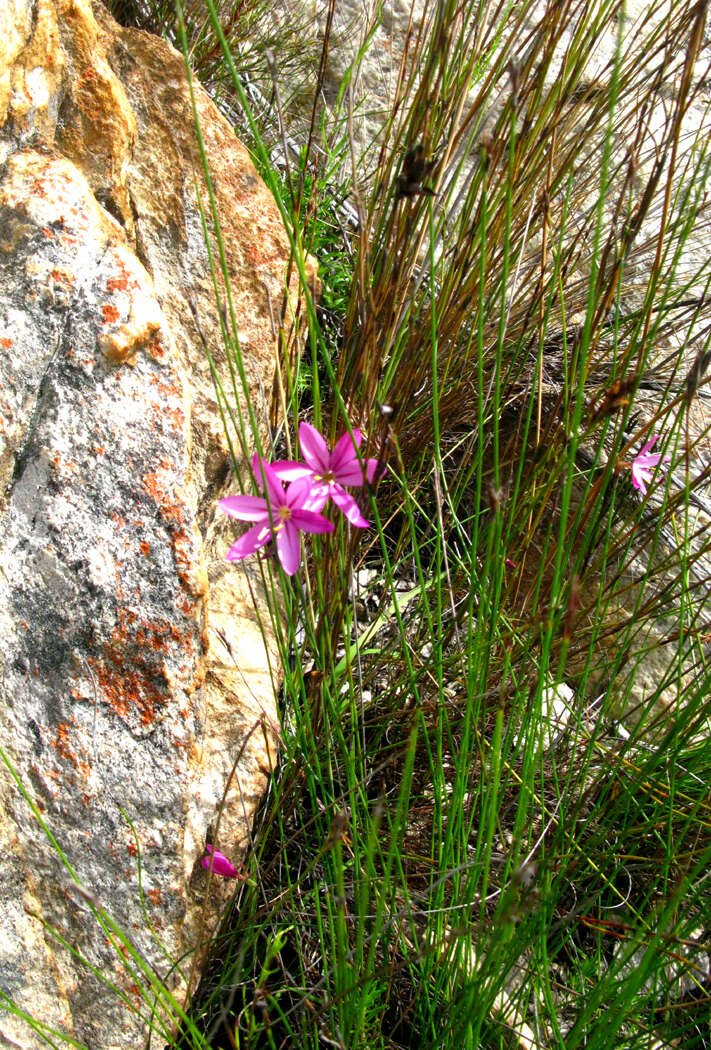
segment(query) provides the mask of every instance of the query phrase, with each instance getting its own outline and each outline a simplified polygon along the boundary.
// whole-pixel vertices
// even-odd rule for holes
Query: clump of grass
[[[707,933],[708,763],[698,742],[708,720],[700,591],[690,573],[707,551],[691,517],[690,497],[706,480],[692,458],[702,434],[690,429],[688,371],[692,353],[705,354],[706,266],[682,273],[684,244],[702,222],[707,160],[703,136],[680,164],[703,11],[679,4],[639,35],[628,58],[614,48],[602,84],[584,81],[584,57],[620,10],[570,3],[536,21],[527,5],[486,21],[472,4],[460,17],[441,3],[403,76],[374,170],[357,176],[358,235],[346,241],[353,255],[351,288],[338,347],[328,346],[313,314],[311,345],[332,386],[319,412],[333,437],[347,418],[371,433],[371,450],[388,449],[390,472],[371,508],[378,528],[369,542],[344,532],[314,549],[312,580],[287,592],[293,632],[283,691],[284,751],[252,857],[255,885],[242,889],[201,1008],[241,1045],[433,1046],[555,1045],[638,1046],[703,1030],[704,968],[685,967],[701,991],[685,1012],[677,967]],[[660,643],[673,648],[668,672],[624,734],[617,730],[645,643],[639,636],[665,616],[678,624]],[[653,428],[662,432],[674,466],[640,504],[622,467]],[[656,92],[675,76],[681,87],[660,128],[650,127]],[[674,717],[648,717],[674,687]],[[376,571],[363,595],[364,568]]]
[[[203,72],[243,107],[259,168],[278,197],[300,275],[309,250],[326,262],[322,313],[303,286],[307,368],[283,340],[274,417],[294,436],[305,411],[334,439],[348,422],[363,429],[389,471],[369,501],[374,528],[366,535],[344,527],[314,543],[307,573],[281,584],[284,605],[273,603],[284,668],[281,761],[256,823],[249,870],[216,941],[181,1047],[492,1047],[640,1048],[708,1045],[711,843],[707,581],[709,560],[705,403],[709,352],[709,263],[692,245],[707,230],[708,130],[700,103],[706,6],[677,1],[650,5],[634,27],[619,3],[426,4],[421,31],[412,28],[388,118],[370,149],[353,159],[350,189],[359,229],[348,228],[338,208],[354,100],[345,87],[333,122],[312,120],[305,147],[289,171],[275,168],[235,70],[243,49],[209,0],[196,20],[184,19],[191,58],[209,38]],[[670,460],[641,500],[626,465],[655,432]],[[589,60],[602,37],[612,42],[592,73]],[[649,666],[662,668],[651,688],[638,686]]]
[[[267,58],[277,51],[279,58],[280,83],[291,85],[291,93],[283,100],[290,114],[303,102],[304,93],[311,88],[310,67],[318,57],[316,41],[312,42],[312,18],[301,4],[270,5],[261,0],[231,0],[220,5],[216,15],[220,30],[238,63],[241,76],[253,87],[269,96],[272,90],[272,76]],[[203,0],[190,0],[180,6],[189,48],[188,55],[192,71],[211,91],[218,105],[232,99],[233,95],[221,45]],[[107,0],[106,6],[115,19],[124,26],[146,30],[168,38],[178,48],[180,44],[174,0]]]

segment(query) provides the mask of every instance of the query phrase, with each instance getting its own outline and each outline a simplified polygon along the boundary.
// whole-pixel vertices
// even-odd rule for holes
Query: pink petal
[[[228,551],[226,555],[227,560],[240,560],[258,550],[269,542],[272,537],[272,531],[268,522],[265,524],[259,524],[254,526],[238,539]]]
[[[333,501],[339,508],[352,525],[362,528],[368,528],[370,523],[363,517],[357,504],[351,495],[337,485],[332,487],[330,495]]]
[[[267,506],[265,498],[248,495],[233,495],[220,500],[219,505],[224,512],[231,516],[242,520],[253,521],[261,521],[267,514]]]
[[[367,459],[366,477],[368,482],[372,484],[378,474],[382,475],[385,471],[385,466],[376,459],[372,458]]]
[[[645,455],[654,445],[661,435],[655,435],[643,446],[639,453],[637,457]]]
[[[330,457],[330,468],[337,477],[359,465],[356,449],[360,447],[362,439],[360,431],[356,428],[353,432],[353,439],[347,431],[337,442]]]
[[[224,877],[239,877],[238,871],[221,851],[208,844],[206,847],[206,855],[201,860],[201,865],[209,870],[211,866],[213,872]]]
[[[347,463],[346,466],[334,472],[334,477],[337,482],[342,485],[348,485],[358,487],[363,485],[364,479],[364,470],[356,460],[353,464]]]
[[[285,573],[291,576],[295,574],[299,566],[301,557],[300,542],[298,531],[292,521],[285,521],[283,527],[276,533],[276,543],[278,555]]]
[[[312,425],[302,421],[299,427],[299,444],[307,465],[317,474],[326,473],[330,468],[330,454],[324,438]]]
[[[320,484],[316,483],[312,487],[306,499],[299,509],[317,512],[321,511],[327,503],[331,486],[328,484]]]
[[[265,496],[271,504],[273,517],[277,517],[279,508],[285,504],[285,492],[282,484],[270,465],[267,461],[255,454],[252,461],[252,469],[256,482],[265,489]]]
[[[312,477],[313,471],[302,463],[285,460],[280,461],[274,461],[271,465],[272,470],[280,480],[289,481],[294,481],[306,477]]]
[[[300,508],[292,510],[291,521],[297,530],[312,533],[321,533],[332,532],[334,529],[334,524],[322,515],[313,511]]]
[[[286,494],[286,503],[292,510],[304,507],[306,503],[310,501],[312,494],[316,488],[321,488],[320,483],[315,485],[310,477],[299,479],[291,484],[288,488]]]
[[[364,474],[370,484],[374,481],[379,468],[378,459],[370,458],[364,460],[362,466],[352,445],[351,447],[352,456],[345,457],[337,463],[333,463],[336,457],[335,448],[331,460],[331,468],[337,482],[343,485],[362,486],[364,482]],[[358,437],[357,446],[361,444],[361,433],[357,430],[353,432]],[[384,473],[384,467],[380,464],[380,471]]]

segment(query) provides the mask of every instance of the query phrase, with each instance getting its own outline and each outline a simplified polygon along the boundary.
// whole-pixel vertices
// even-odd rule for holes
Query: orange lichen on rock
[[[149,623],[144,621],[137,629],[135,633],[136,642],[144,649],[166,654],[169,652],[169,642],[175,643],[178,648],[190,652],[193,648],[193,643],[186,633],[181,631],[172,623],[163,622],[159,623]]]
[[[65,722],[58,724],[54,741],[52,741],[52,745],[60,756],[73,764],[75,768],[78,768],[79,762],[76,756],[70,747],[68,742],[69,736],[70,723]]]
[[[77,467],[74,463],[62,456],[59,451],[55,451],[52,456],[52,462],[58,475],[66,478],[77,474]]]
[[[106,281],[106,292],[127,291],[129,286],[128,277],[124,274],[116,277],[111,277]]]
[[[169,496],[168,489],[173,473],[172,465],[165,460],[157,470],[145,474],[142,479],[144,489],[160,510],[164,521],[182,524],[185,517],[185,509]]]
[[[156,321],[139,322],[133,321],[120,326],[116,331],[99,336],[98,342],[101,350],[110,363],[135,365],[139,351],[145,347],[160,329],[160,323]]]
[[[170,700],[170,687],[164,676],[160,688],[156,683],[158,668],[143,666],[126,667],[125,653],[120,649],[108,644],[103,646],[104,658],[90,660],[98,687],[105,701],[119,718],[130,725],[136,719],[143,729],[151,729]]]
[[[186,591],[193,597],[199,599],[204,597],[208,591],[208,578],[204,566],[196,558],[195,536],[190,534],[185,530],[177,530],[173,537],[173,546],[178,576]]]
[[[75,277],[70,271],[65,268],[58,267],[54,267],[51,272],[52,279],[58,284],[70,289],[75,283]]]

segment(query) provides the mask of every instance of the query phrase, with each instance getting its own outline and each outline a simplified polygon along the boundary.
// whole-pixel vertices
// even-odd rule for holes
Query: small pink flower
[[[646,443],[630,465],[633,486],[646,496],[647,490],[647,485],[651,482],[654,471],[660,462],[667,462],[671,459],[669,455],[653,454],[649,451],[660,437],[662,435],[656,435]]]
[[[358,429],[353,429],[353,437],[347,432],[339,439],[331,452],[320,432],[308,423],[302,422],[299,427],[299,443],[306,465],[289,461],[280,461],[273,464],[274,473],[285,480],[308,479],[311,489],[310,496],[304,506],[311,510],[320,511],[330,497],[352,524],[363,529],[369,527],[369,522],[364,519],[356,501],[342,486],[362,486],[366,478],[371,484],[378,469],[378,460],[370,458],[365,462],[365,479],[364,469],[358,459],[357,452],[363,439]]]
[[[238,878],[240,876],[237,870],[229,860],[222,852],[211,845],[207,843],[206,848],[206,854],[201,860],[201,865],[208,870],[212,867],[214,873],[227,878]]]
[[[322,533],[334,531],[333,523],[317,512],[320,508],[311,506],[312,485],[309,479],[304,478],[293,483],[285,490],[272,466],[255,454],[253,461],[253,474],[260,485],[264,479],[266,498],[247,495],[238,495],[225,498],[219,501],[220,507],[228,514],[236,518],[257,523],[231,547],[226,556],[228,560],[240,560],[260,549],[275,537],[278,556],[285,572],[292,576],[299,567],[301,555],[299,531]]]

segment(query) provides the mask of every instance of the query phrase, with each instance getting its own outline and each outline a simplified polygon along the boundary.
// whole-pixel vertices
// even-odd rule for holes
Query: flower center
[[[335,483],[335,479],[334,472],[331,470],[323,474],[314,474],[314,481],[320,483],[329,485]]]
[[[291,510],[288,506],[282,506],[279,510],[279,517],[280,523],[290,520],[292,515]]]

